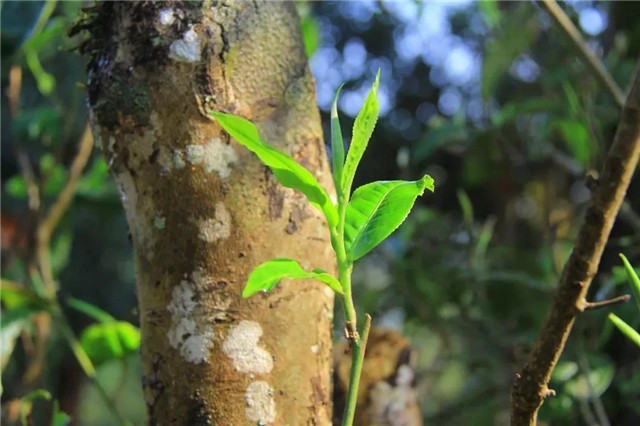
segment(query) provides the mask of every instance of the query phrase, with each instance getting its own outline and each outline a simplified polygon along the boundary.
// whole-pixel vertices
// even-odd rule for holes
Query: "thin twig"
[[[540,3],[562,29],[566,35],[570,38],[575,47],[591,69],[594,74],[607,90],[614,99],[617,105],[621,108],[625,105],[625,96],[623,92],[601,62],[587,46],[586,42],[577,28],[555,0],[539,0]]]
[[[511,426],[532,426],[536,424],[537,414],[547,392],[551,374],[562,352],[576,317],[598,267],[604,248],[640,157],[640,72],[635,73],[629,96],[623,108],[614,140],[605,160],[600,178],[580,229],[570,257],[565,266],[551,306],[524,368],[515,381],[511,394]]]
[[[60,220],[68,208],[75,194],[76,188],[85,167],[91,154],[93,146],[93,138],[88,123],[83,132],[79,145],[78,152],[73,160],[69,172],[69,177],[63,188],[58,195],[57,199],[51,207],[45,217],[40,224],[37,232],[38,256],[39,264],[45,285],[49,286],[53,281],[53,275],[50,263],[50,257],[49,248],[51,237]]]
[[[20,97],[22,82],[22,70],[20,66],[14,63],[11,67],[9,74],[9,84],[7,90],[7,95],[9,106],[10,114],[14,120],[20,112]]]
[[[628,293],[614,298],[596,302],[585,302],[583,306],[583,310],[592,310],[616,305],[628,302],[631,297]]]

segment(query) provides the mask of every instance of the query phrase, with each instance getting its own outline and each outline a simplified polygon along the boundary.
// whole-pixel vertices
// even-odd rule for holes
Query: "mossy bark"
[[[332,189],[313,84],[303,46],[294,5],[282,2],[107,2],[97,4],[77,27],[89,31],[90,37],[82,48],[89,56],[89,93],[95,139],[101,145],[121,194],[135,251],[142,343],[143,381],[150,424],[205,425],[277,424],[282,425],[329,424],[331,419],[330,390],[331,320],[334,296],[322,284],[310,281],[283,282],[271,293],[244,300],[240,293],[252,268],[273,257],[297,258],[305,268],[335,269],[326,222],[299,193],[281,187],[256,157],[227,136],[207,113],[212,110],[235,113],[256,122],[263,137],[310,169],[324,186]]]

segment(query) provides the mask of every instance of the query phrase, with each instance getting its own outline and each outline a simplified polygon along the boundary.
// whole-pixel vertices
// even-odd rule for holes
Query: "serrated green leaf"
[[[107,361],[114,359],[122,358],[134,353],[139,349],[140,343],[140,332],[135,326],[125,321],[110,321],[90,325],[83,330],[80,341],[83,348],[93,363],[97,366]]]
[[[626,336],[640,347],[640,334],[629,325],[623,320],[611,312],[608,316],[608,319]]]
[[[338,188],[344,196],[349,194],[356,170],[370,139],[377,121],[379,112],[379,107],[377,98],[380,76],[380,71],[379,69],[376,78],[368,95],[364,102],[363,106],[356,118],[354,124],[352,137],[342,173],[341,184]]]
[[[378,245],[400,226],[409,213],[417,197],[421,195],[426,188],[434,192],[434,180],[426,174],[420,181],[381,181],[373,182],[356,189],[351,200],[348,205],[345,221],[345,247],[347,254],[347,259],[352,262],[360,258]]]
[[[262,291],[269,291],[275,287],[281,279],[315,279],[326,284],[338,294],[342,294],[342,288],[337,279],[328,273],[319,269],[315,269],[310,272],[305,271],[295,260],[287,259],[274,259],[263,263],[254,269],[250,275],[242,296],[246,298]]]
[[[620,253],[619,255],[622,260],[627,274],[631,282],[631,289],[639,309],[640,309],[640,277],[636,273],[634,269],[624,254]]]
[[[337,105],[340,91],[343,86],[342,84],[337,90],[335,94],[331,109],[331,137],[332,159],[333,178],[337,191],[341,186],[345,158],[343,139],[338,114]]]
[[[229,114],[217,112],[210,113],[215,117],[222,127],[226,131],[241,144],[258,156],[263,163],[270,167],[277,179],[283,186],[297,190],[303,193],[312,205],[324,213],[330,227],[335,227],[338,219],[337,212],[326,191],[309,171],[287,155],[277,150],[261,140],[254,124],[243,118]]]

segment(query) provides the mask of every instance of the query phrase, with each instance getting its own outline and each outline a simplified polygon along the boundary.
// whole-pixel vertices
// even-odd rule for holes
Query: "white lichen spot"
[[[210,243],[215,242],[219,240],[229,238],[231,231],[231,217],[229,213],[222,202],[218,202],[215,207],[214,217],[200,221],[199,226],[199,237],[200,239]]]
[[[273,391],[267,382],[261,381],[257,381],[251,383],[246,390],[245,395],[245,401],[246,405],[245,412],[247,418],[251,421],[260,424],[266,424],[273,423],[276,418],[276,408],[275,401],[273,397]]]
[[[221,178],[227,178],[231,172],[230,166],[237,161],[237,156],[234,149],[231,146],[224,143],[218,138],[212,138],[209,142],[203,145],[189,145],[186,149],[186,160],[190,163],[196,165],[202,165],[207,173],[211,174],[214,170]]]
[[[194,164],[203,164],[204,149],[202,145],[189,145],[186,149],[186,158],[189,163]]]
[[[318,345],[312,345],[311,348],[311,352],[314,354],[318,354],[320,350],[320,346]]]
[[[189,282],[183,280],[180,285],[173,287],[172,299],[167,308],[173,315],[182,317],[190,315],[197,305],[195,298],[196,296],[194,286]]]
[[[170,46],[168,55],[171,59],[182,62],[187,62],[191,63],[200,61],[201,56],[200,41],[197,33],[191,28],[183,34],[183,38],[174,41]]]
[[[221,178],[227,178],[231,172],[230,165],[237,161],[237,157],[234,149],[229,145],[225,144],[218,138],[212,138],[204,147],[204,163],[205,171],[209,173],[216,171]]]
[[[182,152],[178,150],[177,149],[174,153],[173,158],[173,163],[176,169],[183,169],[186,165],[185,161],[184,160]]]
[[[268,351],[258,346],[258,342],[262,334],[262,329],[258,323],[253,321],[243,320],[237,325],[231,329],[223,345],[223,350],[231,359],[236,370],[247,373],[255,373],[262,374],[269,373],[273,368],[273,360]]]
[[[165,229],[166,222],[166,218],[162,217],[156,216],[153,221],[154,225],[155,228],[161,230]]]
[[[171,326],[167,334],[168,339],[171,346],[179,351],[183,358],[188,362],[199,364],[207,360],[211,349],[212,349],[214,336],[211,329],[199,327],[194,319],[194,311],[197,307],[195,287],[192,283],[183,280],[179,285],[174,287],[172,294],[172,300],[166,309],[172,314],[172,319]]]
[[[158,16],[158,20],[159,24],[164,26],[168,26],[173,24],[175,20],[175,16],[174,11],[172,8],[167,8],[160,11]]]

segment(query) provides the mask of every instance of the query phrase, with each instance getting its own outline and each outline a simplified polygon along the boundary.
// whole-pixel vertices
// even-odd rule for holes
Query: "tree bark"
[[[135,252],[142,345],[143,383],[150,424],[193,425],[330,424],[330,364],[333,293],[321,284],[309,281],[283,282],[272,292],[245,300],[240,297],[248,275],[255,266],[274,257],[292,257],[308,268],[335,269],[326,223],[301,194],[281,187],[254,155],[229,138],[207,114],[213,110],[231,112],[256,122],[263,137],[310,169],[324,186],[333,191],[315,97],[315,87],[301,40],[297,14],[292,2],[106,2],[95,5],[78,27],[91,33],[82,50],[89,54],[89,96],[95,140],[102,148],[121,194]]]

